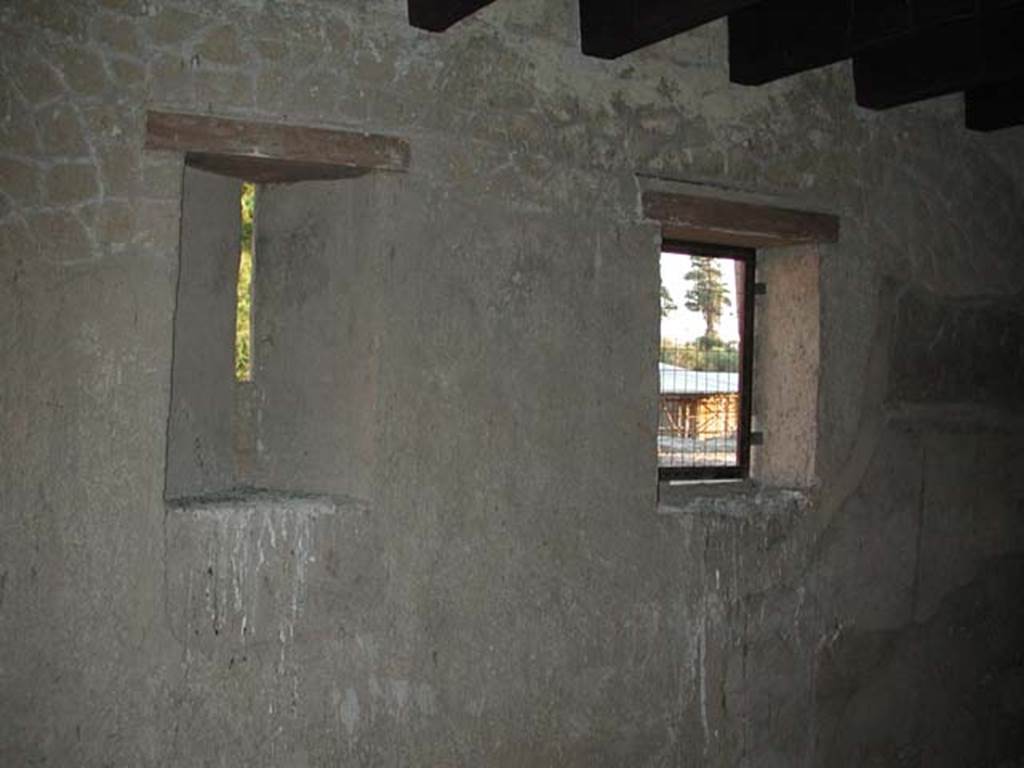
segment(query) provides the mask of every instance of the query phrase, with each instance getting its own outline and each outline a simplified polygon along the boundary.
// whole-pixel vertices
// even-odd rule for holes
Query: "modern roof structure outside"
[[[739,374],[727,372],[699,371],[680,367],[659,362],[660,394],[716,394],[739,393]]]

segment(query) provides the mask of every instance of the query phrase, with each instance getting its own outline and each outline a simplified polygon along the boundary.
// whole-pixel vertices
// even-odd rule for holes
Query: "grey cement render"
[[[171,499],[224,492],[239,485],[235,456],[234,423],[235,384],[234,357],[236,286],[241,238],[240,209],[241,181],[186,168],[182,186],[181,239],[174,322],[174,344],[171,388],[172,398],[167,428],[167,455],[165,495]]]
[[[841,65],[754,90],[727,84],[725,25],[715,24],[613,63],[580,56],[574,1],[501,1],[441,37],[410,29],[403,2],[23,2],[0,5],[0,764],[110,766],[1018,766],[1024,754],[1024,544],[1018,319],[1024,278],[1024,134],[969,135],[953,98],[879,114],[856,109],[848,67]],[[359,470],[286,455],[285,491],[164,504],[183,159],[142,150],[144,109],[151,106],[356,128],[402,136],[413,146],[409,174],[377,180],[393,228],[358,271],[375,285],[357,337],[366,344],[360,371],[373,418],[360,420]],[[820,319],[814,474],[801,488],[657,489],[654,468],[658,227],[640,218],[638,189],[651,176],[840,214],[841,242],[818,249]],[[300,488],[303,466],[336,488]],[[943,373],[977,361],[983,376]],[[297,357],[320,359],[298,339]]]
[[[385,417],[381,373],[386,323],[403,313],[387,282],[393,271],[399,216],[395,206],[394,179],[383,176],[366,176],[355,179],[267,186],[260,188],[257,210],[256,252],[259,260],[254,275],[254,372],[256,454],[254,475],[246,485],[283,490],[324,492],[369,499],[372,493],[374,469],[382,442],[378,429]],[[422,385],[415,368],[406,377]]]

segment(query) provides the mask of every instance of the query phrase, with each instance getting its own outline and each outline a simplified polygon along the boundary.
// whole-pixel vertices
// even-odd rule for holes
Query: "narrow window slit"
[[[237,278],[234,351],[235,369],[235,378],[237,382],[252,382],[252,328],[254,248],[255,185],[251,183],[243,183],[240,202],[241,240]]]

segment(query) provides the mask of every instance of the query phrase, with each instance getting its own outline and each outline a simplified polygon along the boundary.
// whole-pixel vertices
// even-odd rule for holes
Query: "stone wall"
[[[573,0],[503,0],[440,37],[409,28],[403,2],[16,0],[0,8],[0,764],[255,766],[398,765],[578,766],[1012,765],[1024,755],[1024,651],[1020,312],[1024,268],[1024,135],[966,133],[957,100],[941,100],[881,114],[856,109],[848,69],[840,65],[753,90],[728,85],[724,25],[714,24],[612,63],[581,57]],[[152,106],[391,133],[412,143],[412,166],[396,185],[395,243],[370,269],[381,298],[379,328],[367,335],[373,424],[351,498],[341,487],[165,506],[164,495],[183,158],[142,150],[144,110]],[[654,476],[658,228],[639,217],[639,188],[650,178],[768,196],[784,205],[834,211],[843,219],[840,243],[819,249],[820,348],[815,465],[796,490],[754,486],[656,495]],[[317,478],[338,479],[328,461],[315,455]]]

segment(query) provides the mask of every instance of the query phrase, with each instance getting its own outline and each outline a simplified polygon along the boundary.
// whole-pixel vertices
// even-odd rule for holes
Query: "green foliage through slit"
[[[237,282],[236,308],[235,351],[235,381],[244,382],[252,380],[251,327],[252,323],[252,282],[254,242],[253,243],[255,196],[255,184],[245,183],[242,187],[240,206],[241,210],[241,243]]]

